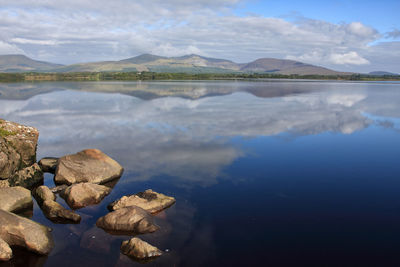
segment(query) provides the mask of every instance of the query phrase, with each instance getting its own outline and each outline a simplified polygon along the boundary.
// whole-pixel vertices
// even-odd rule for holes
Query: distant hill
[[[338,72],[333,70],[296,61],[270,58],[261,58],[249,63],[239,64],[229,60],[205,57],[193,54],[179,57],[165,57],[149,54],[143,54],[138,56],[117,61],[112,61],[94,62],[74,64],[66,66],[33,60],[25,56],[19,55],[12,55],[0,56],[0,72],[25,72],[29,71],[46,72],[129,72],[136,71],[140,72],[144,71],[159,72],[188,73],[272,73],[280,74],[319,75],[329,75],[350,74],[348,73]]]
[[[246,72],[264,72],[285,74],[289,74],[310,75],[314,74],[319,75],[332,75],[345,74],[340,72],[334,71],[329,69],[300,62],[291,60],[286,60],[270,58],[261,58],[249,63],[241,65],[240,70]]]
[[[384,75],[391,76],[395,76],[399,75],[399,74],[383,71],[374,71],[367,74],[370,74],[368,75],[379,76],[386,76]]]
[[[59,64],[55,64],[41,61],[34,60],[23,55],[0,55],[0,72],[16,72],[39,71],[49,71],[61,66],[63,66]]]

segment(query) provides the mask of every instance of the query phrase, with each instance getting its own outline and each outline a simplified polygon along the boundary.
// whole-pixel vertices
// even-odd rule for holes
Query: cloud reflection
[[[373,93],[362,86],[356,90],[351,90],[352,86],[337,85],[337,89],[315,91],[312,87],[333,86],[328,84],[297,83],[308,89],[296,94],[289,94],[283,97],[265,98],[255,96],[254,91],[263,92],[260,88],[256,90],[244,82],[245,90],[240,88],[229,95],[194,99],[176,97],[165,97],[146,100],[121,94],[91,93],[71,90],[55,91],[51,93],[37,95],[24,101],[8,100],[0,100],[0,117],[34,126],[40,130],[38,157],[49,156],[59,156],[91,147],[99,148],[118,160],[132,176],[134,180],[145,180],[157,175],[168,175],[180,178],[184,182],[206,186],[216,183],[224,168],[244,154],[240,148],[232,143],[231,139],[238,136],[242,137],[271,136],[286,132],[293,132],[304,135],[321,133],[329,131],[350,134],[371,124],[372,120],[363,114],[369,111],[378,111],[383,114],[400,114],[398,103],[400,97],[386,96],[377,92],[380,98],[378,102]],[[275,91],[281,86],[285,91],[286,83],[277,83],[272,85]],[[157,83],[148,85],[153,92],[157,91]],[[267,85],[263,84],[265,92],[269,90]],[[208,91],[206,82],[202,86]]]

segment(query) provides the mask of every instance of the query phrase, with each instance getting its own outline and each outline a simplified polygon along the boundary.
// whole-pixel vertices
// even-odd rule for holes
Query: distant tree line
[[[328,80],[341,80],[364,81],[378,81],[382,80],[391,81],[400,81],[400,75],[387,75],[379,76],[359,74],[343,75],[303,75],[293,74],[289,75],[272,73],[198,73],[177,73],[155,72],[84,72],[62,73],[39,73],[31,72],[29,73],[0,73],[0,82],[22,82],[45,81],[109,81],[114,80],[125,81],[148,80],[207,80],[230,79],[305,79]]]

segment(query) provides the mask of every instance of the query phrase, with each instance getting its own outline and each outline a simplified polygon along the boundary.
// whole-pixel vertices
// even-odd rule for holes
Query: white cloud
[[[4,42],[0,40],[0,55],[5,54],[23,54],[24,52],[23,50],[19,48],[15,45]]]
[[[360,56],[357,52],[353,51],[350,52],[341,54],[337,54],[337,53],[331,55],[330,58],[331,62],[334,64],[343,65],[341,64],[358,65],[363,65],[370,64],[370,62],[366,59]]]

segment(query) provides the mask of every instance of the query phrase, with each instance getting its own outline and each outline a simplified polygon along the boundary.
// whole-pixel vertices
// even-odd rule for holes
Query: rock
[[[39,134],[37,129],[12,122],[0,119],[0,179],[7,179],[12,176],[15,172],[32,165],[36,162],[36,148]]]
[[[169,207],[175,203],[175,198],[167,196],[163,194],[155,192],[150,189],[143,192],[138,193],[134,195],[124,196],[118,200],[111,203],[108,207],[111,210],[116,210],[124,207],[131,206],[137,206],[153,214],[157,213]]]
[[[42,209],[45,216],[52,221],[56,223],[66,223],[70,222],[79,223],[81,219],[81,216],[73,211],[64,208],[63,206],[56,202],[52,200],[45,200],[41,206]]]
[[[64,184],[65,185],[54,186],[56,187],[49,188],[51,192],[55,194],[60,193],[63,191],[67,188],[68,188],[68,186]]]
[[[11,212],[15,212],[22,211],[27,209],[31,209],[33,207],[33,203],[31,195],[31,193],[29,190],[19,186],[16,187],[0,188],[0,209],[5,210]]]
[[[70,185],[75,183],[88,182],[98,184],[102,184],[118,178],[122,175],[123,169],[120,164],[99,150],[97,149],[87,149],[75,154],[64,156],[60,158],[55,174],[55,179],[56,184],[66,184]]]
[[[111,191],[111,189],[105,186],[96,184],[88,183],[77,183],[79,184],[74,184],[65,189],[61,194],[61,195],[66,201],[69,206],[74,209],[77,209],[91,205],[97,204],[101,202],[105,196],[107,196]]]
[[[117,237],[109,234],[107,233],[95,226],[92,227],[92,228],[84,232],[80,240],[80,247],[91,251],[96,253],[109,254],[111,251],[112,243],[121,237]]]
[[[42,225],[31,220],[0,209],[0,238],[4,240],[9,246],[16,246],[23,247],[33,252],[44,255],[48,255],[54,246],[54,242],[50,232],[50,228]]]
[[[56,199],[56,195],[46,186],[42,185],[42,186],[37,187],[34,192],[34,196],[40,206],[43,202],[47,200],[55,201]]]
[[[7,261],[11,259],[13,255],[10,247],[1,237],[0,240],[0,261]]]
[[[0,180],[0,188],[6,188],[10,187],[9,181],[7,180]]]
[[[154,257],[162,256],[162,252],[157,248],[138,238],[134,237],[129,240],[125,241],[122,242],[121,248],[121,252],[126,255],[132,257],[136,259],[143,260]]]
[[[115,211],[111,212],[97,220],[96,225],[101,228],[107,231],[114,233],[128,233],[139,234],[150,233],[154,232],[160,228],[154,224],[153,217],[145,210],[139,207],[133,206],[129,206],[131,207],[122,208]]]
[[[53,173],[54,175],[57,166],[58,164],[58,158],[50,157],[44,157],[46,158],[42,158],[38,163],[41,168],[43,172]]]
[[[31,166],[23,169],[17,172],[10,178],[9,179],[10,186],[21,186],[30,189],[34,188],[36,186],[43,184],[44,178],[43,173],[38,164],[36,163]]]

